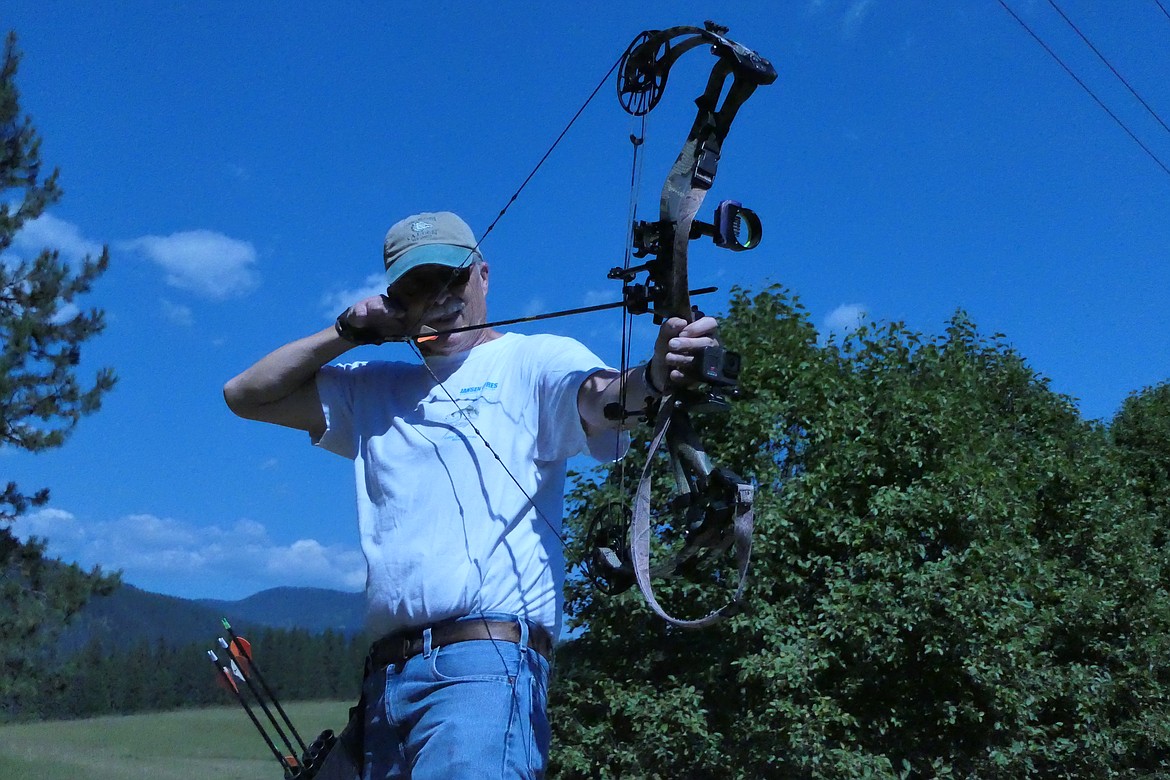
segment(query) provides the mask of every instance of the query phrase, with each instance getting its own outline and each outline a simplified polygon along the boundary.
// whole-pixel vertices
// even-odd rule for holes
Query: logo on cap
[[[419,234],[428,233],[434,233],[436,229],[435,224],[424,220],[415,220],[410,225],[410,229],[413,235],[412,238],[416,239],[420,237]]]

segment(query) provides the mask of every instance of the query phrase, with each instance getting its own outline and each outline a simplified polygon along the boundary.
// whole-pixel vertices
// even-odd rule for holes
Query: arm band
[[[664,391],[657,387],[653,381],[651,370],[651,362],[647,362],[644,366],[643,373],[643,381],[647,389],[656,397],[660,397],[664,395]]]

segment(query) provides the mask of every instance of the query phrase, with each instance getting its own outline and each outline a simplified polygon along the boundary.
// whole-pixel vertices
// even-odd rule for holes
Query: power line
[[[1129,128],[1064,62],[1003,0],[996,0],[1024,29],[1068,74],[1126,133],[1166,174],[1170,177],[1170,168],[1157,157]]]
[[[1125,78],[1109,61],[1077,26],[1071,20],[1054,0],[1048,0],[1048,2],[1094,53],[1126,87],[1130,92],[1169,134],[1170,127],[1158,114],[1138,93]]]
[[[1166,7],[1162,4],[1161,0],[1154,0],[1163,13],[1170,20],[1170,11],[1168,11]]]

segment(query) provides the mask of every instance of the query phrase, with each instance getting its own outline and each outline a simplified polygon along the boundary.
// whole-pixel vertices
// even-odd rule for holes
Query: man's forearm
[[[333,325],[317,333],[282,346],[266,356],[227,383],[224,388],[224,397],[229,407],[239,415],[247,409],[275,402],[287,397],[313,378],[321,367],[355,346],[339,336]]]
[[[653,378],[647,380],[648,365],[640,365],[626,370],[624,378],[616,371],[600,372],[589,378],[582,386],[582,394],[579,398],[579,411],[588,431],[620,427],[622,419],[606,417],[605,408],[625,409],[625,414],[638,415],[651,403],[663,394]]]

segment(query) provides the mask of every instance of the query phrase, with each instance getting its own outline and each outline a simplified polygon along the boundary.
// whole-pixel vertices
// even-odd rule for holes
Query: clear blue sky
[[[731,196],[756,209],[765,221],[765,241],[755,253],[693,252],[692,279],[725,287],[783,282],[802,297],[818,327],[839,329],[858,311],[937,334],[958,307],[967,310],[985,333],[1002,332],[1059,391],[1077,398],[1084,417],[1110,419],[1128,393],[1169,377],[1170,179],[994,0],[947,2],[868,0],[593,3],[398,3],[58,2],[7,0],[0,27],[16,30],[25,56],[19,76],[23,105],[44,137],[43,158],[61,169],[66,196],[13,250],[25,254],[51,243],[70,255],[109,244],[113,264],[87,303],[107,310],[109,330],[84,351],[83,373],[110,364],[121,379],[100,413],[83,421],[64,449],[42,455],[0,451],[0,478],[54,491],[52,503],[16,526],[48,537],[54,554],[123,571],[131,584],[174,595],[233,598],[281,584],[360,589],[364,570],[356,542],[350,463],[310,447],[305,435],[235,419],[222,404],[221,384],[271,348],[324,326],[380,273],[381,238],[392,221],[422,209],[455,209],[481,232],[627,44],[642,29],[701,23],[716,12],[735,38],[772,59],[781,76],[747,103],[732,130],[711,202]],[[629,196],[630,124],[609,84],[482,247],[492,267],[491,312],[500,317],[611,300],[618,292],[604,271],[621,261]],[[1170,117],[1170,20],[1154,0],[1064,0],[1060,5],[1165,120]],[[1164,162],[1170,163],[1170,136],[1108,72],[1045,1],[1007,0]],[[651,117],[640,207],[652,214],[665,170],[687,130],[710,57],[692,52],[679,63],[661,107]],[[578,337],[607,360],[618,360],[617,314],[550,322],[546,329]],[[653,330],[641,323],[634,356],[647,354]],[[361,356],[406,355],[393,345]]]

